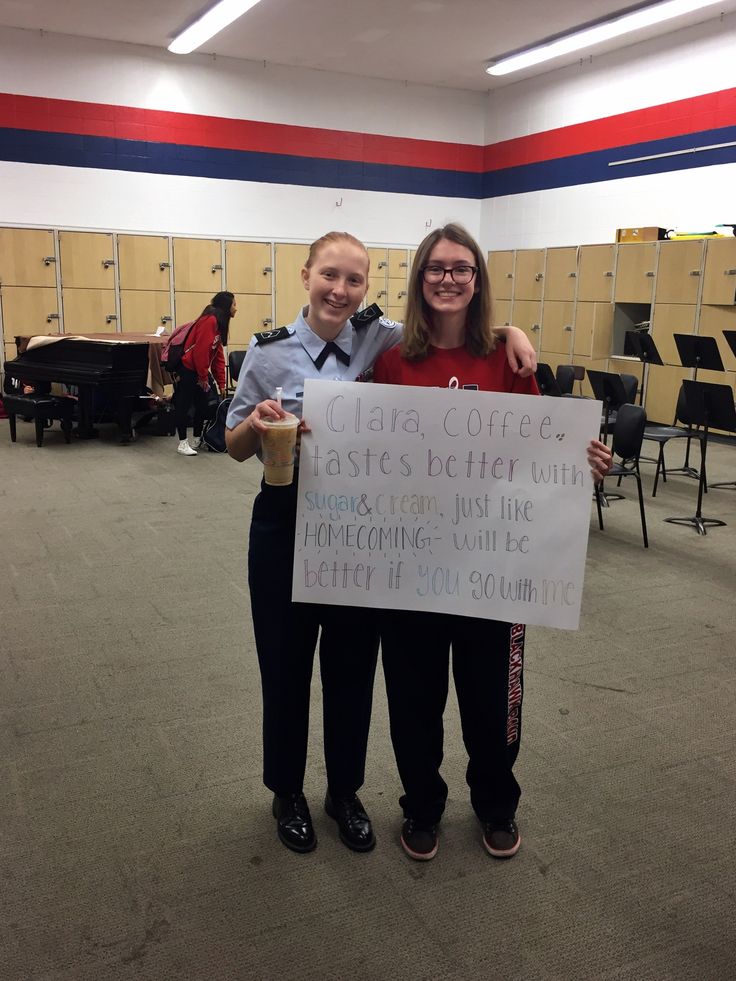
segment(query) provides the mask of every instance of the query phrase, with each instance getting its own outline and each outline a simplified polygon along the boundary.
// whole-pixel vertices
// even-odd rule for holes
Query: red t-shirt
[[[450,349],[441,349],[430,346],[427,357],[418,361],[409,361],[401,356],[399,345],[380,355],[374,366],[373,381],[379,383],[448,388],[452,379],[457,379],[457,388],[475,390],[524,394],[540,394],[534,375],[524,378],[514,374],[508,364],[504,343],[498,343],[493,352],[486,357],[477,357],[470,354],[465,347]]]

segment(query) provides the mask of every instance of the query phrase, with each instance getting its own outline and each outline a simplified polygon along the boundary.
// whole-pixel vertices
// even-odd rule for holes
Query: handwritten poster
[[[312,430],[301,441],[293,589],[294,601],[395,609],[426,610],[576,630],[579,621],[593,484],[586,458],[586,446],[598,433],[602,405],[596,401],[458,390],[306,380],[303,415]]]

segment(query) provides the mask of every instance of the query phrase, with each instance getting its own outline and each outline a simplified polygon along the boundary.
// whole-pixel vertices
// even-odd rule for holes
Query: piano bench
[[[40,448],[43,444],[45,420],[60,420],[66,443],[71,443],[72,421],[75,405],[75,400],[68,398],[61,398],[48,395],[13,395],[5,393],[3,397],[3,403],[9,419],[11,441],[16,443],[16,415],[35,421],[36,445]]]

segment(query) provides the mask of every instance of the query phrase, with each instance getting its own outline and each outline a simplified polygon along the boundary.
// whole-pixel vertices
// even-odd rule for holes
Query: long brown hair
[[[465,346],[469,353],[479,357],[488,355],[494,348],[497,342],[492,330],[492,301],[487,266],[479,245],[462,226],[452,223],[436,229],[426,236],[418,248],[410,271],[407,304],[402,337],[401,355],[409,360],[419,360],[427,356],[431,340],[432,313],[423,296],[423,270],[435,245],[444,238],[469,250],[473,255],[477,271],[474,283],[477,288],[467,309],[466,320]]]

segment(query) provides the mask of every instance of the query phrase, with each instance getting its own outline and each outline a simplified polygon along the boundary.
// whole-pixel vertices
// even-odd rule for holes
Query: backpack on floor
[[[176,327],[162,348],[160,357],[161,367],[170,374],[178,373],[181,369],[183,356],[194,347],[194,343],[188,346],[188,341],[191,330],[197,321],[192,321]]]
[[[206,422],[202,437],[203,443],[207,444],[208,450],[213,452],[224,453],[226,450],[225,438],[226,420],[228,411],[233,399],[232,396],[220,401],[218,405],[213,418]]]

